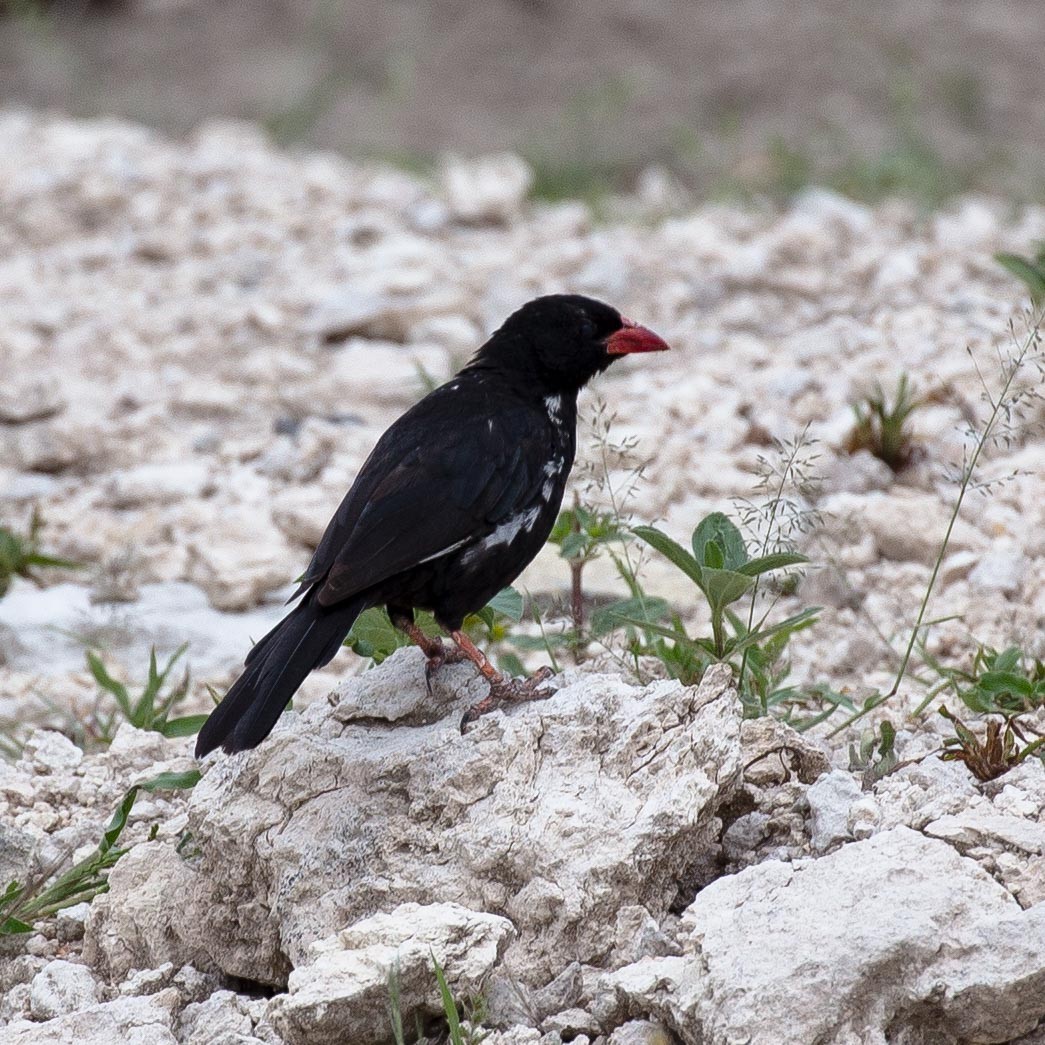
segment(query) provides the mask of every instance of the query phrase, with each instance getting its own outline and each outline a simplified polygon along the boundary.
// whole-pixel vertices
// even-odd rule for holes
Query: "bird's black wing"
[[[405,414],[382,436],[330,524],[302,581],[302,590],[316,584],[319,604],[330,607],[391,576],[487,536],[501,523],[534,499],[543,481],[542,468],[548,453],[550,434],[545,419],[524,404],[498,403],[445,385]]]

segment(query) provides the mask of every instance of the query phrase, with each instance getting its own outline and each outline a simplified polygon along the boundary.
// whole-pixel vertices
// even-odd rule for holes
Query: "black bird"
[[[432,667],[453,656],[470,658],[492,685],[488,701],[530,696],[547,672],[525,681],[505,680],[461,630],[463,620],[516,578],[544,544],[557,516],[575,454],[577,397],[581,388],[622,354],[667,350],[664,340],[599,301],[576,295],[549,295],[529,302],[510,316],[461,371],[406,412],[380,438],[329,524],[293,598],[302,601],[249,651],[243,672],[200,730],[195,751],[200,758],[220,745],[229,753],[256,747],[268,734],[307,674],[332,660],[357,616],[366,608],[384,604],[392,621],[422,647]],[[430,610],[461,652],[448,654],[440,640],[426,637],[414,623],[413,609]]]

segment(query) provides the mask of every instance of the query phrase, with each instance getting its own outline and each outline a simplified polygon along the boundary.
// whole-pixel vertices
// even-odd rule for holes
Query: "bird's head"
[[[623,317],[612,307],[594,299],[578,295],[549,295],[532,300],[513,313],[480,350],[474,362],[483,365],[491,364],[535,374],[545,388],[556,391],[576,391],[622,355],[667,350],[669,346],[654,332]]]

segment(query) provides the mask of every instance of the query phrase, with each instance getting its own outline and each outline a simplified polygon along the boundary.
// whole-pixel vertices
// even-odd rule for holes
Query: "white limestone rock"
[[[704,889],[683,915],[680,930],[683,958],[648,958],[607,977],[630,1008],[649,1012],[664,1020],[689,1045],[720,1045],[741,1040],[758,1045],[778,1042],[781,1026],[793,1041],[877,1042],[934,1030],[946,1040],[1006,1041],[1030,1030],[1045,1013],[1045,904],[1023,912],[1009,894],[971,861],[961,857],[949,846],[902,827],[844,847],[821,859],[793,864],[768,862],[721,879]]]
[[[431,956],[439,962],[455,997],[477,996],[515,931],[507,918],[471,911],[452,903],[424,905],[405,903],[388,912],[371,916],[336,934],[310,945],[308,961],[290,974],[287,994],[277,995],[269,1006],[270,1021],[290,1045],[338,1045],[346,1040],[363,1045],[382,1045],[390,1039],[389,1026],[374,1014],[385,1012],[391,974],[398,978],[403,1026],[414,1026],[415,1015],[433,1015],[442,1009]]]
[[[51,962],[34,977],[31,985],[30,1004],[33,1017],[38,1020],[48,1020],[86,1008],[100,1001],[99,986],[89,968],[85,965],[62,960],[56,960]]]
[[[623,907],[640,904],[655,920],[665,913],[687,868],[701,857],[718,828],[714,811],[732,792],[739,769],[739,710],[726,669],[712,669],[699,688],[661,681],[639,689],[607,676],[583,676],[545,700],[486,715],[462,737],[459,717],[475,696],[453,687],[454,672],[438,673],[428,696],[420,651],[408,648],[363,677],[346,683],[346,714],[324,703],[283,718],[268,741],[250,755],[216,760],[193,793],[190,829],[202,858],[190,866],[169,849],[147,856],[139,846],[113,872],[110,891],[96,902],[87,937],[90,958],[118,970],[171,959],[277,984],[294,968],[310,960],[309,946],[354,921],[401,902],[452,902],[509,918],[519,931],[508,952],[533,982],[546,983],[567,960],[598,961],[614,948],[616,914]],[[385,725],[381,680],[401,679],[404,664],[413,664],[409,701],[399,694],[395,721]],[[159,905],[156,896],[177,881],[179,905]],[[434,721],[432,708],[451,708]]]

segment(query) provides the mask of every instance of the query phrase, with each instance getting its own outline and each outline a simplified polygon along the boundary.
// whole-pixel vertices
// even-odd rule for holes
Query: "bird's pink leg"
[[[552,694],[538,692],[540,686],[554,675],[550,668],[542,667],[529,679],[509,679],[496,670],[485,655],[479,650],[465,633],[459,630],[451,632],[451,637],[465,657],[472,661],[490,685],[489,695],[469,709],[462,719],[461,728],[493,709],[500,703],[511,701],[517,702],[545,699]]]
[[[394,626],[405,633],[422,651],[426,656],[425,679],[430,694],[432,673],[436,671],[445,663],[458,662],[466,658],[463,653],[455,649],[448,649],[439,637],[429,637],[413,620],[397,614],[390,617]]]

